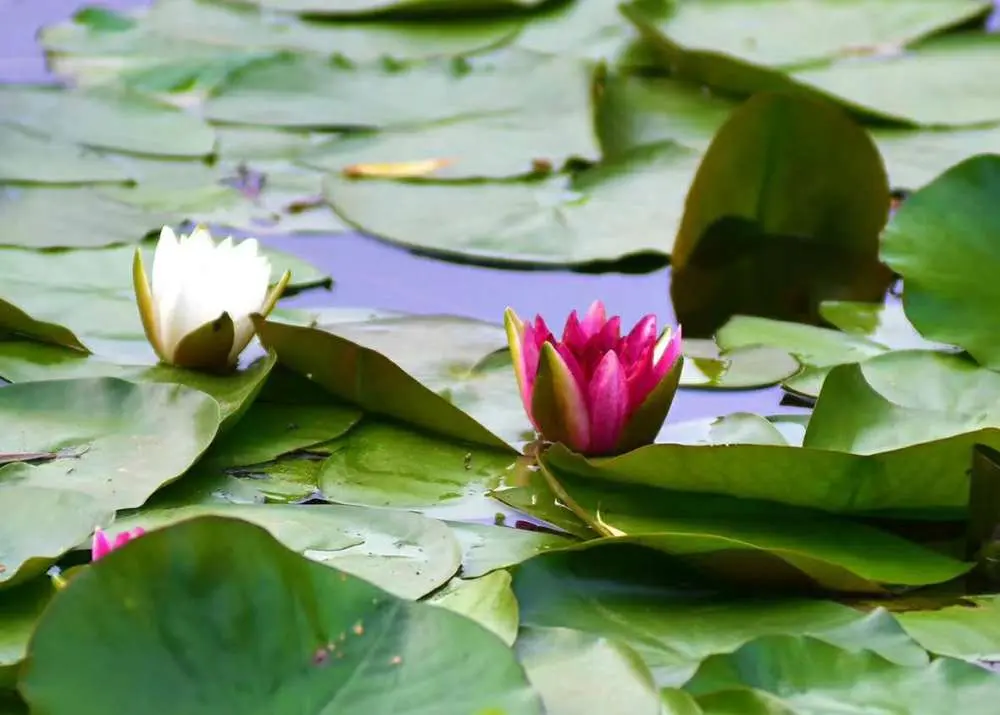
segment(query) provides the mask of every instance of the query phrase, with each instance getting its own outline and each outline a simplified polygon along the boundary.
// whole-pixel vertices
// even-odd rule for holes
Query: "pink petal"
[[[658,377],[653,360],[654,354],[654,346],[650,345],[640,357],[626,368],[626,378],[629,394],[629,415],[642,404],[658,383],[662,376]]]
[[[95,529],[92,542],[92,562],[101,558],[111,551],[112,547],[104,531],[99,527]]]
[[[568,317],[563,331],[562,342],[566,344],[574,353],[579,353],[584,349],[589,337],[584,331],[577,316],[577,312],[574,309]]]
[[[548,434],[550,440],[553,435],[559,435],[554,441],[561,439],[573,450],[582,453],[588,453],[590,442],[589,418],[585,392],[581,389],[578,378],[579,368],[571,353],[563,346],[548,344],[541,351],[552,373],[553,389],[556,400],[557,411],[551,416],[560,423],[549,427]],[[541,434],[546,435],[545,425],[542,425]]]
[[[613,451],[624,427],[629,407],[629,391],[624,370],[615,352],[608,352],[600,362],[589,384],[587,395],[587,401],[590,414],[590,454],[601,454]]]
[[[643,317],[633,328],[625,339],[619,354],[626,365],[638,359],[646,349],[654,344],[657,336],[655,315],[650,314]]]
[[[658,381],[666,375],[680,356],[682,352],[682,335],[681,326],[678,325],[676,331],[672,335],[668,328],[657,342],[656,347],[656,352],[662,351],[660,357],[656,360],[655,371]],[[665,347],[662,342],[668,340]]]
[[[588,309],[581,324],[582,329],[587,336],[592,336],[602,329],[606,321],[606,310],[604,304],[599,300],[595,300]]]
[[[569,372],[572,376],[582,393],[586,390],[588,382],[587,376],[583,368],[571,350],[565,344],[555,344],[556,349]]]

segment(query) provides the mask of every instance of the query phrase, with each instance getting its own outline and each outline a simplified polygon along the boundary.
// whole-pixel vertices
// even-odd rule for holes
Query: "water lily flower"
[[[145,334],[161,361],[184,368],[220,371],[235,367],[239,356],[253,337],[254,329],[250,316],[256,312],[266,316],[273,308],[291,277],[287,270],[273,290],[268,292],[271,267],[267,258],[258,253],[258,242],[251,238],[236,244],[230,236],[216,245],[207,229],[198,226],[191,234],[177,236],[171,228],[163,227],[154,254],[151,286],[147,276],[140,251],[136,250],[133,266],[133,283]]]
[[[112,551],[124,545],[130,541],[145,534],[145,530],[141,527],[137,527],[129,531],[119,533],[112,542],[102,529],[98,527],[94,532],[92,544],[92,562],[102,558]]]
[[[556,340],[540,315],[531,323],[523,323],[510,307],[505,313],[505,324],[516,375],[525,409],[537,431],[548,441],[560,442],[579,453],[589,455],[619,454],[652,442],[662,426],[678,386],[682,364],[680,327],[673,333],[668,329],[658,338],[655,315],[645,315],[625,337],[621,336],[621,319],[616,316],[608,319],[604,305],[596,300],[581,320],[574,310],[567,319],[561,340]]]

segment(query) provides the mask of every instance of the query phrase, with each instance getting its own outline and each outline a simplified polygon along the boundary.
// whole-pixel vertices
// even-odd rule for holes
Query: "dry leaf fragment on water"
[[[453,163],[452,159],[428,159],[415,161],[384,163],[369,163],[355,164],[345,167],[342,172],[344,176],[352,178],[411,178],[425,176]]]

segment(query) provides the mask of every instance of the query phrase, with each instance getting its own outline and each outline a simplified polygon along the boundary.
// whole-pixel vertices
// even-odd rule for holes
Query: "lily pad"
[[[561,175],[545,180],[475,184],[455,182],[351,180],[330,176],[325,191],[335,211],[348,223],[376,236],[428,254],[490,264],[514,266],[577,266],[638,256],[661,257],[671,251],[670,236],[681,220],[683,196],[700,159],[696,152],[672,143],[641,148],[614,162],[603,164],[568,177]],[[384,210],[386,204],[396,207],[391,213]],[[619,210],[626,203],[630,211]]]
[[[713,140],[687,195],[684,214],[671,254],[673,269],[671,292],[678,319],[692,337],[710,335],[733,315],[741,313],[818,323],[818,304],[826,298],[880,300],[892,277],[878,261],[878,237],[887,217],[890,195],[884,168],[872,140],[838,108],[791,95],[767,94],[755,96],[732,114]]]
[[[757,637],[774,634],[807,634],[852,652],[873,651],[897,664],[916,667],[928,663],[927,655],[883,609],[867,615],[833,601],[792,598],[764,598],[715,594],[704,584],[692,583],[682,566],[653,559],[647,550],[620,542],[581,550],[546,554],[521,564],[515,573],[514,588],[521,607],[522,628],[567,628],[625,644],[639,654],[660,687],[683,684],[694,672],[700,662],[711,655],[731,652]]]
[[[183,386],[163,384],[136,384],[113,378],[38,381],[11,385],[0,389],[0,452],[58,452],[60,457],[36,466],[20,463],[0,467],[0,478],[5,484],[81,492],[95,498],[100,508],[114,510],[140,506],[153,492],[182,475],[211,444],[222,420],[218,403],[206,394]]]
[[[312,562],[281,546],[262,528],[235,520],[204,516],[146,535],[80,573],[49,607],[34,634],[18,689],[33,710],[93,715],[131,706],[153,715],[182,712],[196,715],[264,709],[273,712],[338,708],[381,715],[429,712],[457,715],[494,710],[517,715],[540,715],[541,709],[512,653],[493,635],[467,619],[440,608],[403,601],[362,580]],[[108,608],[124,599],[137,604],[133,611]],[[110,681],[97,675],[110,672],[128,676]],[[205,609],[206,598],[220,607]]]
[[[549,469],[552,488],[556,495],[597,532],[611,541],[630,541],[686,559],[716,577],[740,586],[796,590],[813,585],[832,592],[884,593],[897,588],[943,583],[966,573],[972,566],[944,556],[876,528],[811,510],[801,510],[764,502],[678,492],[583,479]]]
[[[0,334],[6,339],[13,337],[26,337],[34,340],[75,350],[86,353],[86,349],[76,336],[68,329],[58,324],[45,322],[36,320],[15,305],[0,298]]]
[[[129,176],[117,166],[95,153],[72,143],[56,141],[28,133],[14,127],[0,123],[0,182],[21,183],[73,184],[92,183],[121,183],[129,180]],[[4,100],[0,90],[0,101]]]
[[[989,327],[997,296],[993,275],[1000,264],[995,238],[1000,230],[1000,214],[994,200],[1000,185],[1000,156],[984,155],[965,160],[908,198],[887,227],[883,240],[882,255],[887,264],[904,277],[903,303],[907,316],[921,334],[931,340],[960,346],[985,365],[992,368],[1000,367],[1000,342]]]
[[[717,697],[730,697],[741,692],[756,692],[773,706],[798,715],[818,715],[828,711],[831,702],[844,712],[865,713],[886,709],[915,713],[944,712],[955,707],[960,712],[989,712],[1000,695],[1000,678],[979,666],[943,657],[921,667],[908,667],[892,663],[870,651],[847,652],[836,646],[811,637],[791,635],[772,635],[756,639],[730,654],[713,656],[706,661],[685,688],[701,702],[711,702]],[[753,712],[742,709],[728,712]]]
[[[15,687],[18,667],[25,657],[29,640],[36,622],[56,590],[48,579],[37,579],[19,588],[4,591],[3,596],[4,609],[0,619],[0,692]],[[2,707],[8,704],[0,698],[0,712],[7,713]]]
[[[729,352],[720,352],[715,342],[708,340],[689,339],[684,341],[683,350],[685,361],[682,369],[681,386],[722,389],[745,389],[774,385],[799,372],[800,368],[799,362],[785,351],[765,346],[749,346]]]
[[[476,421],[424,386],[388,358],[371,349],[325,331],[257,319],[255,323],[263,345],[274,350],[283,365],[315,382],[332,395],[367,412],[392,418],[442,436],[487,446],[493,450],[510,451],[509,446]]]
[[[165,365],[129,365],[110,362],[61,347],[25,341],[7,340],[0,342],[0,376],[12,383],[79,378],[114,377],[136,382],[181,384],[211,395],[219,403],[224,426],[231,426],[241,418],[242,410],[252,402],[275,362],[273,355],[258,360],[235,374],[219,375],[186,370]]]
[[[6,587],[23,582],[42,573],[59,557],[89,537],[96,527],[105,525],[111,521],[114,512],[100,500],[85,492],[63,489],[23,486],[16,481],[8,484],[5,478],[0,484],[0,587]]]
[[[246,521],[261,526],[287,547],[319,563],[336,568],[364,579],[402,598],[417,599],[445,584],[460,567],[460,551],[457,542],[448,528],[438,521],[403,511],[374,510],[340,505],[251,505],[222,504],[144,509],[116,522],[107,532],[112,535],[140,526],[150,530],[197,517],[211,515]]]
[[[509,646],[513,645],[518,633],[518,605],[511,588],[511,579],[508,572],[500,570],[475,579],[454,579],[446,586],[428,599],[428,603],[456,612],[477,622],[495,634]]]
[[[619,641],[569,629],[531,627],[522,629],[518,636],[517,651],[532,684],[540,694],[549,715],[662,715],[663,709],[658,689],[648,669],[634,650]]]
[[[1000,621],[997,617],[999,604],[996,596],[979,596],[963,599],[959,604],[938,609],[906,611],[899,613],[896,617],[912,638],[929,651],[938,655],[970,660],[989,661],[1000,661]]]
[[[476,578],[499,569],[515,565],[529,558],[553,549],[566,548],[575,542],[567,536],[540,531],[455,521],[449,523],[463,549],[463,557],[460,575],[464,578]]]
[[[237,3],[280,11],[337,17],[380,16],[396,13],[406,15],[426,13],[436,18],[441,16],[504,11],[526,10],[541,5],[551,0],[235,0]]]
[[[201,119],[141,96],[106,92],[68,92],[61,89],[20,85],[1,85],[0,90],[0,121],[19,125],[38,133],[97,148],[154,155],[193,157],[206,156],[212,152],[215,138],[211,127]]]

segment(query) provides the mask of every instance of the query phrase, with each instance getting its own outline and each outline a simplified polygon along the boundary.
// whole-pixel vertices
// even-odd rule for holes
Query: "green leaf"
[[[0,85],[0,121],[19,125],[38,133],[93,147],[142,154],[190,157],[200,157],[211,154],[215,140],[211,127],[195,116],[136,95],[101,92],[70,92],[60,89],[19,85]]]
[[[992,368],[1000,367],[1000,341],[990,327],[998,295],[993,277],[1000,261],[995,239],[1000,231],[1000,214],[994,201],[1000,186],[1000,156],[985,155],[972,158],[952,168],[908,199],[893,218],[885,232],[882,249],[883,260],[904,278],[903,302],[907,316],[919,332],[928,339],[962,347],[981,363]]]
[[[507,350],[507,340],[502,325],[453,316],[401,315],[396,317],[338,322],[323,328],[365,348],[376,351],[389,359],[430,390],[440,395],[508,443],[514,445],[534,438],[534,432],[525,414]]]
[[[65,184],[84,183],[119,183],[128,181],[129,177],[123,170],[101,156],[77,145],[31,134],[14,127],[0,123],[0,182]],[[0,89],[0,103],[4,99]]]
[[[0,576],[0,587],[6,587],[23,582],[42,573],[62,555],[90,537],[96,527],[107,525],[113,517],[115,509],[94,496],[85,492],[72,490],[72,484],[68,484],[66,489],[36,487],[19,483],[0,470],[4,478],[0,483]]]
[[[226,712],[318,713],[329,709],[385,715],[423,714],[462,715],[494,711],[520,715],[539,715],[542,709],[514,658],[500,640],[473,622],[440,608],[403,601],[366,582],[307,560],[281,546],[260,527],[217,517],[202,517],[145,535],[81,572],[53,601],[36,630],[19,688],[32,710],[93,715],[137,707],[150,714],[183,712],[192,715]],[[124,676],[110,681],[101,675],[111,672]],[[134,608],[113,607],[133,602]]]
[[[908,48],[908,44],[982,14],[989,5],[985,2],[928,3],[921,0],[865,0],[844,3],[834,0],[803,4],[790,0],[704,4],[685,0],[667,20],[649,16],[637,1],[624,5],[622,9],[650,45],[659,62],[677,77],[729,93],[749,95],[759,91],[789,91],[833,101],[870,116],[919,125],[956,126],[981,124],[1000,119],[1000,103],[989,89],[986,68],[994,65],[1000,53],[993,39],[973,31],[932,39]],[[955,66],[962,66],[961,81],[955,81]]]
[[[255,323],[262,343],[277,353],[280,363],[315,382],[332,395],[369,413],[392,418],[442,436],[487,446],[492,449],[508,451],[510,447],[480,424],[423,385],[386,357],[375,351],[328,332],[257,319]]]
[[[829,369],[836,365],[860,362],[888,351],[889,347],[855,331],[847,332],[793,322],[743,315],[736,315],[728,320],[716,333],[716,341],[723,350],[745,350],[755,347],[764,347],[786,351],[795,356],[805,369],[784,382],[786,388],[800,394],[818,396]],[[820,303],[820,315],[829,320],[823,308],[831,302]]]
[[[650,552],[633,545],[618,543],[587,549],[547,554],[523,563],[514,574],[514,590],[520,604],[523,628],[570,628],[583,633],[620,642],[635,650],[652,672],[659,687],[683,684],[706,656],[731,652],[758,636],[774,634],[807,634],[854,652],[871,650],[902,666],[926,665],[927,655],[883,609],[866,615],[838,603],[822,600],[748,597],[746,593],[715,594],[692,583],[689,574],[676,563],[651,558]]]
[[[183,474],[207,448],[216,435],[221,419],[218,403],[206,394],[178,385],[132,383],[113,378],[40,381],[11,385],[0,390],[0,452],[59,452],[59,458],[35,466],[19,463],[0,468],[0,480],[9,484],[81,492],[94,497],[101,508],[113,510],[140,506],[153,492]]]
[[[954,165],[977,154],[984,153],[1000,154],[1000,127],[975,127],[964,129],[937,130],[889,129],[874,128],[871,133],[887,166],[892,185],[916,190],[929,183]]]
[[[725,389],[742,389],[764,387],[779,383],[800,371],[799,362],[785,351],[765,346],[748,346],[729,351],[721,352],[715,342],[710,340],[686,339],[683,344],[684,361],[680,383],[682,387]]]
[[[619,641],[568,629],[531,627],[522,629],[518,636],[517,652],[532,684],[541,696],[549,715],[662,715],[659,691],[647,667],[633,650]]]
[[[839,329],[853,335],[864,336],[893,350],[922,349],[955,351],[949,346],[928,340],[918,333],[906,316],[900,301],[885,303],[872,303],[845,301],[825,301],[820,307],[820,313],[825,320]]]
[[[408,16],[425,14],[437,18],[442,16],[530,9],[544,4],[551,0],[234,0],[240,4],[288,12],[339,17],[381,16],[396,14]]]
[[[656,28],[665,42],[675,43],[679,57],[697,67],[712,68],[712,60],[723,61],[722,55],[750,64],[769,67],[786,68],[852,54],[872,47],[905,45],[982,14],[989,2],[926,2],[922,0],[821,0],[804,4],[791,0],[759,0],[755,2],[704,3],[690,0],[679,0],[674,13],[662,18]],[[640,2],[632,2],[625,9],[651,19]]]
[[[26,655],[28,643],[36,622],[51,598],[55,589],[48,579],[37,579],[19,588],[4,590],[0,596],[3,606],[0,617],[0,693],[15,686],[18,667]],[[7,713],[2,707],[7,704],[0,694],[0,712]]]
[[[1000,660],[1000,621],[997,617],[1000,604],[996,596],[968,597],[957,605],[931,610],[915,610],[898,613],[896,617],[912,638],[929,651],[937,655],[973,660],[995,661]]]
[[[882,593],[898,588],[943,583],[964,574],[973,566],[944,556],[887,532],[841,517],[769,503],[698,494],[692,494],[592,480],[555,471],[551,470],[553,492],[579,516],[607,540],[636,543],[686,559],[710,574],[739,586],[797,590],[814,586],[833,592]],[[588,542],[590,548],[603,540]]]
[[[878,261],[878,238],[889,208],[889,189],[882,161],[869,137],[836,107],[793,96],[768,94],[755,96],[733,113],[712,141],[688,193],[683,217],[671,255],[673,267],[671,293],[678,319],[692,337],[710,335],[732,315],[742,313],[818,323],[818,303],[829,298],[881,299],[892,277]]]
[[[475,579],[454,579],[441,590],[434,594],[427,602],[463,615],[477,622],[495,634],[509,646],[513,645],[518,635],[518,605],[511,588],[511,578],[508,572],[500,570]]]
[[[327,198],[340,217],[360,229],[406,247],[435,255],[482,263],[521,266],[577,266],[632,257],[656,259],[671,251],[669,237],[681,219],[683,198],[700,157],[692,150],[669,143],[640,149],[613,162],[596,166],[569,177],[562,174],[542,181],[481,183],[368,180],[351,180],[330,176],[326,186]],[[392,212],[383,210],[388,204],[395,208]],[[661,227],[650,233],[649,226]]]
[[[463,549],[463,557],[460,575],[464,578],[476,578],[502,568],[507,568],[546,551],[563,548],[573,545],[574,541],[569,537],[547,532],[453,521],[448,523]]]
[[[275,356],[267,356],[232,374],[218,375],[181,369],[165,365],[129,365],[110,362],[61,347],[23,341],[0,341],[0,377],[15,383],[45,380],[60,380],[76,378],[114,377],[134,382],[159,383],[183,385],[208,394],[219,403],[224,428],[228,428],[241,419],[242,411],[251,404],[275,363]]]
[[[36,320],[15,305],[0,298],[0,334],[5,340],[11,337],[26,337],[35,340],[84,352],[87,350],[76,336],[68,329],[58,324],[45,322]]]
[[[839,712],[863,714],[884,710],[911,713],[936,713],[950,711],[976,713],[989,713],[1000,695],[1000,678],[986,670],[971,664],[945,658],[917,667],[895,664],[870,651],[849,652],[811,637],[788,635],[775,635],[758,638],[731,654],[714,656],[703,663],[695,677],[684,687],[701,701],[704,697],[749,688],[771,695],[776,704],[784,704],[793,715],[820,715],[835,707]]]
[[[416,514],[400,511],[376,510],[337,505],[315,505],[305,506],[274,504],[268,505],[207,504],[177,507],[142,509],[115,523],[107,532],[111,535],[140,526],[150,530],[201,516],[212,515],[242,520],[261,526],[287,547],[317,562],[351,573],[403,598],[418,599],[448,582],[460,566],[460,548],[450,530],[441,522]]]
[[[343,437],[326,445],[331,454],[322,464],[317,476],[320,492],[330,500],[340,503],[384,507],[432,510],[436,514],[461,519],[492,518],[498,507],[486,497],[487,493],[503,484],[517,458],[514,454],[473,444],[451,441],[393,423],[367,419]]]

